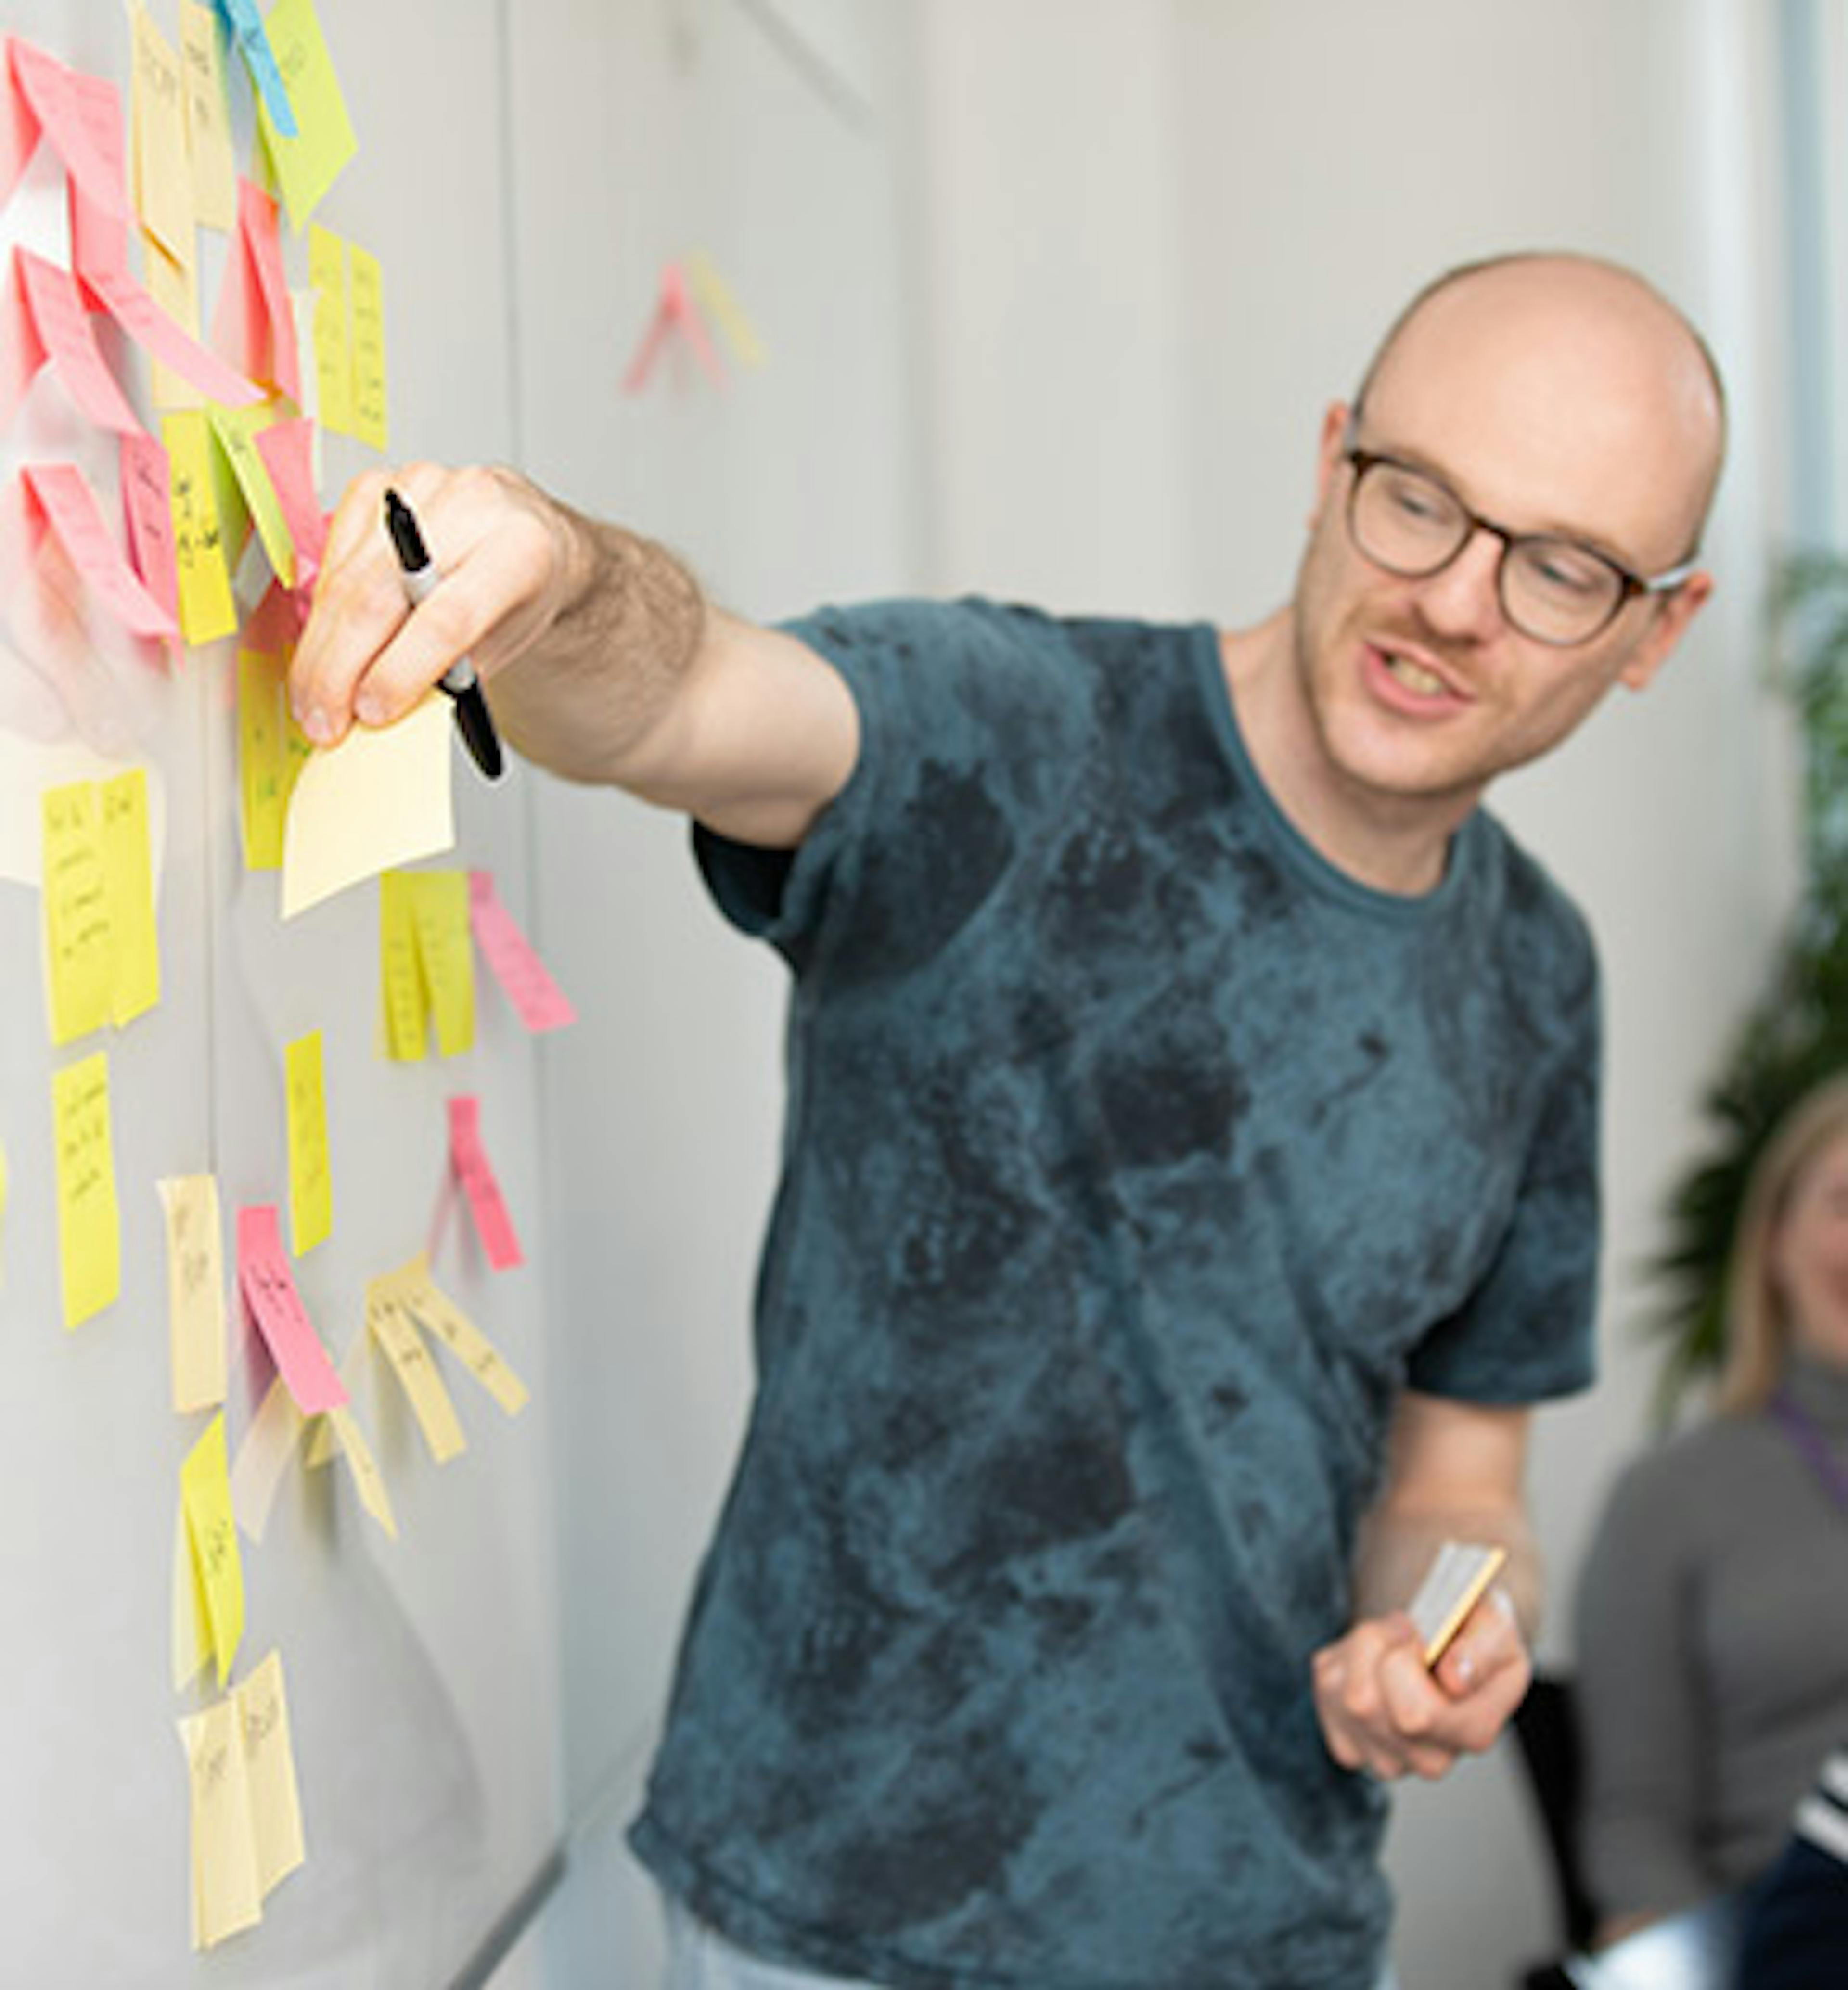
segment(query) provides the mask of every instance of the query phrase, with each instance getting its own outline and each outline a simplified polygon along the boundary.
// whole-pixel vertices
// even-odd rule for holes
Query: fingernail
[[[318,708],[311,707],[301,715],[298,722],[304,734],[311,742],[318,745],[326,745],[332,738],[332,726],[328,715]]]
[[[369,726],[375,726],[383,719],[385,714],[382,701],[375,694],[367,691],[361,693],[355,701],[355,712],[360,722]]]

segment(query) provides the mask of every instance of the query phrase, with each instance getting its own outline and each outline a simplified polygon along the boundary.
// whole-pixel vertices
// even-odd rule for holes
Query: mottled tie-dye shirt
[[[757,1296],[758,1391],[737,1473],[698,1584],[637,1849],[669,1888],[744,1948],[831,1975],[933,1990],[1356,1990],[1373,1981],[1389,1912],[1376,1859],[1385,1796],[1327,1755],[1310,1696],[1310,1654],[1347,1627],[1354,1526],[1378,1484],[1384,1426],[1400,1386],[1489,1403],[1525,1403],[1587,1382],[1596,1228],[1597,973],[1582,921],[1534,864],[1481,811],[1458,832],[1442,885],[1416,900],[1379,895],[1330,868],[1292,829],[1258,781],[1239,739],[1212,629],[1074,621],[977,602],[825,611],[793,627],[850,684],[864,732],[856,772],[793,859],[698,836],[708,883],[730,919],[774,942],[793,969],[785,1163]]]

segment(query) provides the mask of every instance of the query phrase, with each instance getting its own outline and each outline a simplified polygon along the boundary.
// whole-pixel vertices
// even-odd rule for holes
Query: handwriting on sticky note
[[[132,42],[131,85],[137,209],[144,227],[169,256],[184,265],[195,260],[193,191],[188,148],[183,66],[180,56],[139,1],[131,9]]]
[[[484,870],[471,870],[469,874],[470,918],[475,942],[526,1029],[536,1034],[562,1027],[576,1020],[575,1009],[544,965],[498,896],[492,874]]]
[[[209,1173],[163,1178],[155,1183],[165,1216],[167,1243],[170,1360],[173,1409],[181,1414],[216,1405],[225,1400],[227,1360],[227,1320],[221,1212],[216,1178]]]
[[[280,1652],[272,1649],[236,1691],[250,1790],[254,1854],[259,1891],[266,1898],[280,1881],[304,1863],[305,1846]]]
[[[272,1204],[240,1207],[237,1215],[237,1248],[239,1286],[256,1324],[297,1408],[312,1414],[346,1404],[347,1394],[302,1302],[282,1245],[277,1210]]]
[[[332,1191],[328,1139],[322,1035],[315,1030],[286,1046],[287,1126],[289,1157],[292,1236],[294,1253],[298,1258],[326,1239],[331,1230]]]
[[[382,453],[389,447],[389,427],[382,272],[377,258],[351,242],[348,245],[351,343],[352,433],[357,439]]]
[[[451,1162],[491,1266],[497,1271],[515,1267],[524,1262],[518,1240],[481,1133],[479,1099],[471,1095],[460,1095],[448,1101]]]
[[[104,1025],[110,1017],[116,942],[111,925],[108,873],[103,847],[99,793],[95,783],[84,779],[46,790],[41,794],[42,918],[50,1036],[54,1045],[63,1045]]]
[[[508,1414],[517,1414],[529,1399],[526,1387],[489,1339],[433,1282],[426,1258],[422,1253],[373,1284],[387,1300],[409,1312],[419,1325],[449,1349]]]
[[[175,637],[179,633],[175,620],[147,589],[114,541],[87,481],[76,466],[65,462],[25,465],[20,473],[23,485],[86,586],[132,634],[150,639]]]
[[[261,1894],[247,1767],[237,1698],[229,1694],[178,1723],[189,1773],[193,1947],[206,1949],[261,1920]]]
[[[222,1683],[228,1677],[242,1634],[244,1615],[243,1581],[232,1502],[223,1412],[219,1411],[187,1454],[181,1468],[181,1492],[193,1555],[204,1595]]]
[[[111,1020],[120,1027],[152,1009],[160,1000],[161,981],[146,769],[138,766],[106,779],[99,788],[101,837],[114,951],[111,982]]]
[[[316,370],[318,414],[322,426],[331,432],[352,434],[354,431],[349,283],[346,246],[343,239],[315,222],[308,229],[310,282],[314,300],[311,334]]]
[[[271,480],[267,464],[257,445],[258,433],[270,419],[266,409],[238,409],[214,406],[209,410],[209,421],[251,515],[273,572],[285,586],[293,587],[296,582],[294,548],[286,518]]]
[[[355,135],[313,0],[277,0],[265,23],[278,70],[284,81],[297,128],[293,137],[284,134],[270,116],[266,102],[258,107],[263,138],[293,227],[298,231],[357,150]]]
[[[212,8],[201,0],[180,0],[180,29],[187,97],[186,119],[196,216],[202,225],[227,231],[236,225],[236,170],[218,29]]]
[[[131,559],[142,583],[177,633],[178,620],[178,594],[173,541],[170,470],[166,450],[160,442],[145,434],[121,438],[119,450],[119,476]]]
[[[121,1281],[120,1217],[115,1173],[107,1053],[97,1051],[53,1074],[55,1161],[59,1210],[62,1292],[65,1325],[73,1328],[105,1309],[119,1296]]]
[[[97,345],[76,280],[69,273],[19,246],[12,251],[18,281],[38,336],[79,408],[97,425],[123,434],[140,432],[142,426],[110,372]]]
[[[451,724],[448,701],[433,693],[397,724],[375,730],[356,726],[337,747],[311,754],[296,784],[287,816],[283,869],[282,915],[285,919],[382,871],[447,849],[454,844]]]
[[[211,458],[212,444],[206,415],[200,410],[176,410],[164,416],[162,430],[171,467],[173,535],[182,629],[187,643],[195,647],[232,633],[237,627],[237,615],[213,485]]]
[[[369,1282],[366,1297],[366,1325],[405,1393],[433,1462],[443,1464],[466,1449],[466,1439],[449,1392],[413,1319],[389,1296],[389,1282]]]

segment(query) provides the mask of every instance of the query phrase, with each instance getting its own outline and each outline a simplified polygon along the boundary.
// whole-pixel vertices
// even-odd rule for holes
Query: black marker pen
[[[503,752],[475,667],[466,655],[454,664],[439,681],[440,687],[454,701],[457,723],[473,759],[483,774],[492,780],[503,773]],[[399,563],[406,595],[414,606],[424,600],[440,580],[413,512],[394,489],[387,488],[384,498],[386,524]]]

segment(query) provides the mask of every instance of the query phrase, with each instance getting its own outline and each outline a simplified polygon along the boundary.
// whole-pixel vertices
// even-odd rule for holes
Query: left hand
[[[1342,1638],[1316,1652],[1311,1664],[1316,1712],[1330,1753],[1341,1766],[1388,1781],[1410,1774],[1432,1780],[1445,1774],[1461,1754],[1481,1753],[1491,1745],[1524,1696],[1533,1675],[1530,1659],[1508,1596],[1497,1586],[1477,1605],[1434,1669],[1425,1665],[1418,1631],[1402,1611],[1359,1622]]]

